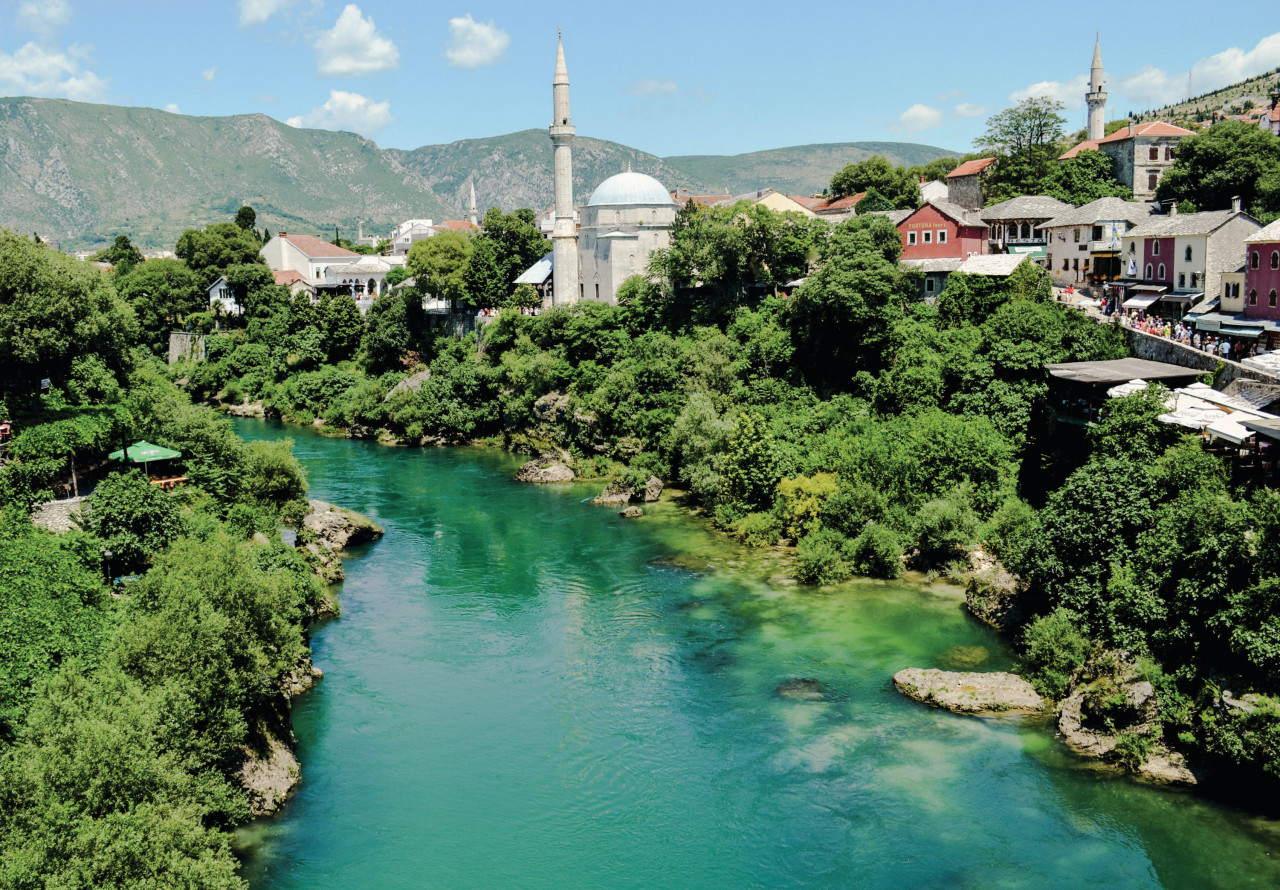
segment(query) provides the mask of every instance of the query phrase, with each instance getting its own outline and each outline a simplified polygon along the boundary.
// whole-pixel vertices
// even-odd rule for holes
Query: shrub
[[[1024,501],[1017,499],[1010,499],[999,508],[992,518],[988,542],[992,552],[1007,568],[1016,573],[1022,573],[1026,554],[1034,538],[1038,524],[1036,511]]]
[[[1125,731],[1117,734],[1116,743],[1109,756],[1111,760],[1130,770],[1137,770],[1150,756],[1153,746],[1153,740],[1148,736],[1134,732]]]
[[[853,571],[845,552],[846,538],[838,532],[828,529],[820,529],[800,540],[797,555],[799,565],[798,576],[801,581],[812,584],[834,583],[848,579]]]
[[[114,569],[126,571],[140,568],[182,533],[182,525],[176,504],[170,496],[151,484],[140,471],[131,470],[110,475],[98,485],[91,501],[88,530],[101,541],[102,551],[112,553],[108,564]]]
[[[922,506],[916,519],[917,561],[924,568],[941,567],[962,557],[964,548],[973,541],[977,533],[977,518],[971,506],[967,486],[958,486],[945,497],[927,502]]]
[[[849,537],[856,537],[868,522],[883,522],[888,509],[885,496],[881,490],[862,480],[844,482],[822,503],[819,516],[822,525],[839,531]]]
[[[867,522],[860,534],[846,547],[854,570],[860,574],[878,578],[891,579],[896,578],[901,574],[903,549],[899,537],[889,528],[876,522]]]
[[[777,543],[781,533],[781,528],[776,515],[772,512],[754,512],[737,521],[734,525],[733,531],[747,546],[760,548],[772,546]]]
[[[778,494],[781,520],[786,536],[797,540],[817,530],[823,506],[828,498],[835,494],[839,487],[838,476],[826,473],[819,473],[812,476],[801,476],[783,479],[778,484]]]
[[[1062,608],[1036,619],[1024,630],[1022,655],[1020,662],[1021,673],[1044,696],[1055,699],[1062,697],[1067,691],[1072,673],[1084,663],[1090,651],[1090,642],[1080,630],[1080,618],[1075,614]]]

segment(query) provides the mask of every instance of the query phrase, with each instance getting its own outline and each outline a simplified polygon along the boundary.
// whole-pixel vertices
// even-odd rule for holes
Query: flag
[[[1128,265],[1127,274],[1128,277],[1136,277],[1137,269],[1135,260],[1131,258]]]

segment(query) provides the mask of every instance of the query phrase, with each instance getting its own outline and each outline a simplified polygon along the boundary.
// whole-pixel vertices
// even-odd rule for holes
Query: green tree
[[[132,471],[112,473],[98,485],[93,497],[86,528],[98,540],[111,572],[123,574],[140,568],[181,534],[182,529],[178,509],[172,497],[151,484],[140,471]]]
[[[167,351],[169,331],[179,327],[188,315],[204,311],[208,305],[205,292],[197,276],[181,260],[159,259],[140,264],[124,274],[117,273],[116,287],[119,293],[133,308],[141,330],[142,342],[158,355]]]
[[[364,320],[354,300],[345,296],[326,296],[322,297],[318,308],[322,326],[322,341],[331,362],[344,361],[353,357],[359,346],[365,329]]]
[[[1132,190],[1125,186],[1116,178],[1113,159],[1102,151],[1089,150],[1078,153],[1075,157],[1055,162],[1043,184],[1040,193],[1079,206],[1101,198],[1112,196],[1132,200]]]
[[[231,267],[239,265],[260,265],[265,267],[265,261],[260,254],[261,245],[253,232],[241,228],[236,223],[215,223],[202,230],[188,229],[179,237],[174,249],[176,255],[187,263],[190,269],[199,276],[203,287],[208,287]]]
[[[141,253],[131,242],[127,235],[120,234],[116,236],[111,246],[94,255],[94,261],[109,263],[116,267],[117,273],[126,273],[135,266],[143,263],[144,259]]]
[[[476,240],[470,235],[460,232],[447,231],[414,243],[408,254],[405,267],[410,275],[414,276],[419,293],[450,302],[464,301],[467,293],[466,273]]]
[[[240,229],[248,231],[254,231],[256,224],[256,212],[251,206],[241,206],[237,212],[234,222]]]
[[[1031,97],[989,118],[985,133],[974,140],[975,147],[995,155],[997,160],[987,181],[988,200],[995,202],[1026,194],[1036,194],[1041,192],[1060,152],[1065,120],[1061,115],[1062,103],[1047,97]]]
[[[886,211],[895,209],[893,203],[873,187],[866,191],[864,196],[855,207],[855,214],[860,215],[872,212]]]
[[[493,243],[496,263],[506,288],[505,296],[509,297],[515,290],[514,280],[548,252],[548,243],[537,226],[536,216],[532,210],[521,209],[505,215],[495,206],[487,211],[482,221],[482,233],[477,240],[487,240]]]
[[[1227,209],[1234,197],[1240,197],[1243,207],[1262,213],[1280,212],[1280,138],[1264,129],[1227,119],[1198,134],[1181,139],[1175,150],[1175,163],[1166,171],[1157,188],[1156,199],[1161,202],[1189,200],[1202,210]]]
[[[463,273],[465,292],[464,301],[473,308],[497,308],[506,305],[508,288],[503,271],[499,265],[496,247],[492,241],[477,237]]]
[[[829,186],[833,197],[842,198],[874,190],[883,198],[891,203],[891,208],[905,209],[918,207],[920,200],[918,176],[906,168],[893,165],[883,156],[875,155],[862,161],[848,164],[834,175]]]

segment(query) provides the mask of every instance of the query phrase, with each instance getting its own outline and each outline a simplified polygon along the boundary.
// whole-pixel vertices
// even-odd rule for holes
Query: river
[[[247,879],[254,890],[308,888],[874,888],[1231,888],[1280,886],[1280,826],[1184,793],[1147,787],[1070,756],[1043,723],[961,717],[925,707],[896,694],[889,677],[903,667],[1008,669],[1010,654],[998,636],[965,614],[959,590],[941,584],[858,582],[819,591],[784,583],[777,557],[743,551],[667,503],[632,521],[586,502],[600,486],[539,487],[513,482],[516,459],[493,450],[389,448],[256,421],[235,422],[245,439],[292,437],[315,496],[367,513],[386,528],[386,537],[347,559],[341,619],[315,628],[311,644],[325,679],[293,709],[303,784],[280,816],[245,827],[237,837]],[[779,683],[798,676],[822,681],[824,699],[799,702],[776,694]]]

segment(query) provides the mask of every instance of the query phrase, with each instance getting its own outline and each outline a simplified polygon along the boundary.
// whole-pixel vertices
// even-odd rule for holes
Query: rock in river
[[[540,458],[526,463],[520,467],[515,476],[517,481],[532,483],[565,483],[572,482],[575,477],[574,471],[563,462],[546,458]]]
[[[818,680],[811,678],[794,678],[783,681],[775,689],[775,693],[784,698],[803,701],[820,701],[826,698],[822,683]]]
[[[987,673],[965,672],[950,672],[933,669],[904,669],[893,676],[894,683],[900,692],[916,700],[959,713],[972,714],[1022,712],[1034,712],[1043,709],[1045,703],[1029,682],[1014,674],[1002,672]]]
[[[339,550],[347,546],[375,540],[384,534],[384,530],[366,516],[320,500],[309,500],[311,511],[303,519],[304,528],[311,530],[319,541],[334,550]]]

